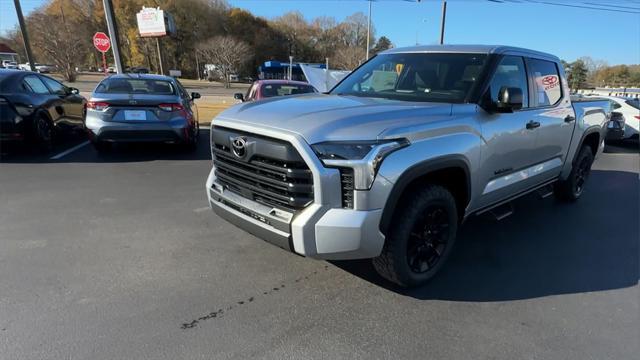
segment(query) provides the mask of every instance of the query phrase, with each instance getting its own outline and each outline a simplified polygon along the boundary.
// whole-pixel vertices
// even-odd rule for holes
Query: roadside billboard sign
[[[164,11],[157,8],[153,8],[143,7],[141,11],[136,16],[139,32],[141,37],[159,37],[168,35],[166,26],[165,25],[165,16]]]

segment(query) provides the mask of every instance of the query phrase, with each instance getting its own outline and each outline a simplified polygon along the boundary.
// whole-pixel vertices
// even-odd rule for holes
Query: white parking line
[[[201,207],[203,208],[199,208],[192,210],[197,213],[204,212],[210,210],[210,207]]]
[[[58,154],[51,157],[50,156],[50,160],[56,160],[61,158],[85,146],[89,144],[89,141],[86,141],[73,147]]]

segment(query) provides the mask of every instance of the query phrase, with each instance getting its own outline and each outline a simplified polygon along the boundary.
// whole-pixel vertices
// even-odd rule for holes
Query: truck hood
[[[411,102],[374,98],[319,94],[313,95],[285,96],[261,101],[238,104],[224,111],[217,118],[223,120],[238,122],[257,127],[264,127],[298,133],[310,144],[326,141],[355,140],[370,140],[379,138],[386,129],[405,127],[420,123],[442,120],[451,117],[452,104],[436,103]]]

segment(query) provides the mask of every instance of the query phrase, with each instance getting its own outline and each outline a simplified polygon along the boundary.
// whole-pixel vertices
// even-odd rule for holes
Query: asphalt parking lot
[[[454,255],[441,274],[425,287],[409,290],[394,288],[374,274],[368,261],[328,262],[311,260],[287,253],[239,230],[218,218],[207,207],[204,183],[211,165],[205,130],[198,152],[189,153],[166,146],[145,145],[118,147],[106,155],[99,155],[80,138],[70,138],[46,156],[17,151],[2,154],[0,173],[0,359],[298,359],[313,358],[336,359],[636,359],[639,349],[639,159],[637,145],[610,147],[596,162],[584,197],[576,204],[568,205],[529,196],[516,202],[516,214],[498,223],[483,217],[473,218],[463,226]]]

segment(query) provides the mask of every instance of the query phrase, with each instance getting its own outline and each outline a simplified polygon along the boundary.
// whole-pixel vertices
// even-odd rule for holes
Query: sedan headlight
[[[337,142],[325,142],[312,145],[314,151],[326,167],[340,167],[352,168],[354,171],[354,184],[356,190],[366,190],[370,189],[380,166],[385,157],[397,150],[409,145],[408,139],[395,139],[393,140],[359,141]]]

